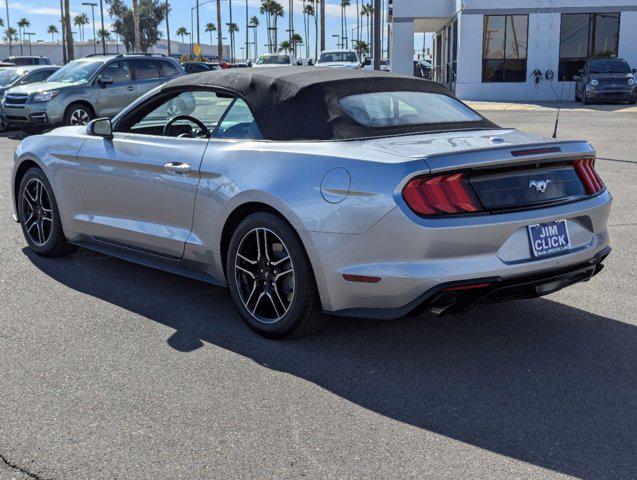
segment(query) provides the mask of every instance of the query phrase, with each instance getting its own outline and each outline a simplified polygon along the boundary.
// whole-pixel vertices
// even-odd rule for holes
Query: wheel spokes
[[[53,213],[47,191],[43,183],[35,177],[25,185],[22,197],[23,199],[23,214],[26,218],[23,221],[26,233],[30,238],[32,242],[39,246],[43,245],[47,242],[51,232],[53,223]],[[44,226],[47,221],[48,227]]]
[[[241,241],[235,255],[235,276],[240,298],[247,311],[256,319],[265,323],[273,323],[283,318],[290,308],[294,290],[294,271],[291,258],[285,245],[275,233],[266,228],[258,227],[247,233]]]

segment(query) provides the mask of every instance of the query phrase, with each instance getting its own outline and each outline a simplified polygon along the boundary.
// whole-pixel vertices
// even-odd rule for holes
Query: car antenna
[[[559,123],[559,119],[561,108],[562,101],[563,97],[564,85],[565,82],[562,82],[561,90],[558,96],[554,88],[554,92],[558,98],[558,104],[552,137],[553,139],[557,139],[557,134]],[[551,86],[553,87],[553,81],[552,83],[553,75],[553,71],[546,71],[547,77],[551,82]]]

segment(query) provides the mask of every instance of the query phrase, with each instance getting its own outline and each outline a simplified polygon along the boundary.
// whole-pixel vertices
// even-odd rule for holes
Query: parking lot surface
[[[540,299],[479,307],[464,316],[427,319],[412,317],[390,322],[331,318],[320,333],[301,340],[273,342],[255,335],[243,325],[225,290],[83,250],[63,259],[43,259],[28,253],[19,226],[11,220],[9,179],[11,158],[18,141],[5,134],[0,143],[0,477],[21,479],[298,478],[355,479],[440,478],[637,478],[637,283],[634,278],[637,267],[637,112],[589,108],[562,111],[559,137],[589,139],[598,150],[598,170],[615,198],[609,229],[613,251],[603,272],[593,280]],[[501,125],[551,135],[556,111],[487,109],[484,114]]]

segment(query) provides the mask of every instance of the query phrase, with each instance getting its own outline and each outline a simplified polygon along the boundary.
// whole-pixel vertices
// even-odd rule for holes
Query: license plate
[[[569,250],[571,245],[567,227],[566,220],[559,220],[550,222],[537,224],[528,226],[529,236],[534,257],[546,256],[547,255]]]

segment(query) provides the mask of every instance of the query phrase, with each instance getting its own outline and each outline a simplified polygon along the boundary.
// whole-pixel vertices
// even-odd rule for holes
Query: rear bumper
[[[506,279],[498,277],[479,278],[468,281],[452,282],[446,283],[433,288],[405,306],[395,309],[364,311],[366,310],[335,312],[343,315],[392,319],[401,317],[410,313],[430,315],[453,314],[462,314],[478,304],[494,303],[512,300],[533,298],[544,296],[580,282],[589,280],[600,272],[604,266],[602,262],[610,254],[611,248],[607,247],[589,260],[580,264],[539,273],[519,276]]]
[[[509,281],[559,271],[564,271],[603,256],[609,245],[606,225],[612,201],[610,194],[606,190],[598,196],[577,202],[542,209],[433,221],[411,217],[399,207],[388,214],[365,233],[358,235],[340,235],[309,232],[313,251],[310,255],[315,272],[324,310],[332,314],[376,318],[397,318],[410,312],[442,289],[455,285],[480,282],[487,278],[502,286]],[[528,225],[562,219],[567,220],[572,250],[543,258],[533,258],[527,229]],[[345,280],[344,275],[379,277],[378,283],[365,283]]]

